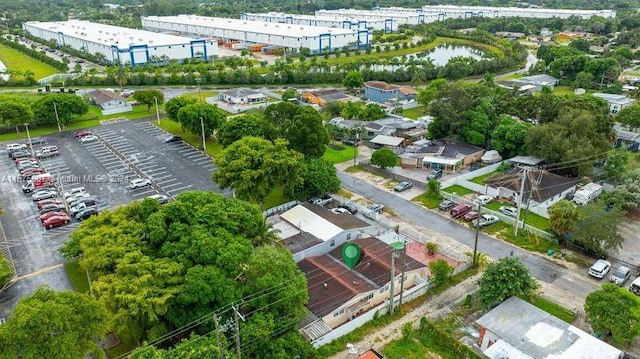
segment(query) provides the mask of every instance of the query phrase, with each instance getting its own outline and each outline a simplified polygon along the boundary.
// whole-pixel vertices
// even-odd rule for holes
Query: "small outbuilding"
[[[88,95],[88,102],[99,107],[103,115],[107,115],[126,112],[132,111],[132,105],[125,100],[124,98],[116,94],[112,91],[102,90],[93,90]]]

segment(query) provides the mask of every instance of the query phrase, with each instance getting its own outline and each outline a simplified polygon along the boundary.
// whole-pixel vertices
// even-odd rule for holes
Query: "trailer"
[[[23,185],[22,189],[24,193],[29,193],[39,189],[44,188],[50,187],[54,185],[54,179],[52,175],[48,173],[42,173],[44,174],[35,175],[28,181]]]
[[[574,194],[573,198],[573,202],[579,205],[583,206],[589,203],[598,197],[602,192],[603,186],[595,183],[590,183],[577,190]]]

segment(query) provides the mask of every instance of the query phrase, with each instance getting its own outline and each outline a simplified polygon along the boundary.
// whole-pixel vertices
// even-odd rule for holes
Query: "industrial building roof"
[[[299,19],[309,20],[330,21],[341,22],[345,21],[354,22],[362,21],[363,20],[356,17],[338,14],[333,15],[327,14],[322,15],[318,16],[314,15],[292,14],[277,12],[269,12],[265,13],[248,13],[244,15],[251,16],[269,16],[269,17],[286,19],[288,17]],[[366,19],[367,22],[378,21],[385,21],[383,20],[376,20]]]
[[[491,350],[492,345],[483,353],[491,358],[526,358],[541,359],[545,358],[568,359],[619,359],[622,352],[618,349],[571,325],[517,297],[511,297],[475,322],[493,333],[511,345],[499,345],[499,351],[495,349]]]
[[[126,49],[133,45],[163,46],[168,45],[189,44],[192,39],[185,37],[158,33],[149,31],[109,25],[80,20],[69,20],[67,21],[45,22],[32,21],[26,23],[26,25],[55,32],[59,32],[67,36],[83,39],[91,42],[98,43],[108,46],[114,45],[120,48]]]
[[[221,29],[259,33],[295,38],[314,37],[325,34],[340,35],[350,35],[357,34],[357,30],[351,29],[311,26],[295,24],[285,24],[270,22],[247,20],[189,15],[183,15],[173,16],[153,16],[145,17],[146,20],[158,21],[185,25],[198,26]]]
[[[402,19],[416,18],[419,14],[416,12],[407,11],[405,12],[391,12],[379,11],[367,10],[345,9],[339,9],[337,10],[320,10],[316,12],[316,16],[325,16],[328,14],[342,14],[352,16],[356,16],[360,15],[367,16],[375,16],[381,19],[385,19],[404,18]]]

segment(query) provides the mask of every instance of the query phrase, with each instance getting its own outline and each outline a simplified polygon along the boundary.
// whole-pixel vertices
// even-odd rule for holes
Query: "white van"
[[[632,283],[629,288],[629,291],[639,296],[640,296],[640,277],[637,277]]]
[[[7,144],[6,147],[6,151],[8,151],[23,150],[27,148],[26,144],[13,143],[11,144]]]

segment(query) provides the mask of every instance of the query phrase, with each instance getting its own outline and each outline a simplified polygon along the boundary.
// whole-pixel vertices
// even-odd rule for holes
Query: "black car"
[[[44,214],[48,212],[55,211],[65,210],[65,206],[64,206],[60,204],[50,204],[43,206],[40,210],[40,215]]]
[[[86,220],[86,219],[90,218],[90,217],[98,214],[98,212],[96,208],[88,208],[86,209],[81,211],[76,214],[75,213],[75,218],[80,221]]]
[[[45,139],[38,137],[34,137],[30,139],[32,140],[26,142],[27,145],[32,145],[45,144],[47,143]]]
[[[345,139],[347,140],[343,140],[342,143],[349,146],[356,147],[358,145],[356,141],[349,139]]]
[[[178,142],[182,141],[182,138],[179,136],[173,135],[165,139],[165,143],[169,143]]]

